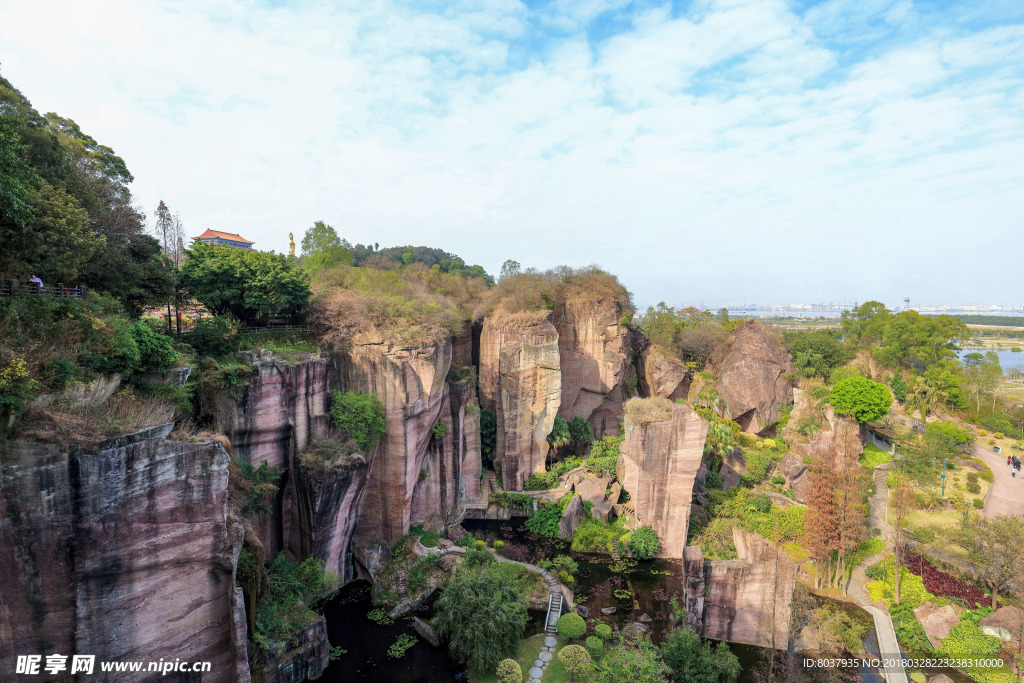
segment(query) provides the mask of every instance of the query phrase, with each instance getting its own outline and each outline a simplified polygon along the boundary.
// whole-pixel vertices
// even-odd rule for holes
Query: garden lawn
[[[521,641],[518,655],[516,658],[520,665],[524,676],[524,681],[528,679],[528,675],[529,669],[533,666],[533,662],[537,659],[543,645],[544,635],[541,634],[527,638]],[[497,683],[498,679],[495,672],[491,672],[486,674],[480,675],[470,674],[470,679],[471,683]],[[549,664],[549,672],[551,667]],[[568,680],[567,676],[564,680]]]
[[[866,469],[872,470],[879,465],[892,462],[892,455],[889,453],[877,447],[873,443],[868,443],[865,447],[863,452],[860,457],[860,465]]]
[[[558,657],[558,652],[566,645],[571,643],[559,636],[555,654],[552,660],[549,664],[542,679],[542,683],[569,683],[570,677]],[[577,681],[589,681],[592,677],[588,674],[584,674],[576,678]],[[584,639],[578,639],[574,644],[583,645]]]

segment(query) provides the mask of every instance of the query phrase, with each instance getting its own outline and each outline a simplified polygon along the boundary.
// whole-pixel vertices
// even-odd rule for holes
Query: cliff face
[[[630,494],[638,523],[651,525],[661,539],[660,556],[680,559],[686,542],[693,484],[701,462],[708,426],[689,405],[672,404],[670,419],[642,425],[633,423],[627,416],[625,440],[622,445],[617,474],[618,480]]]
[[[684,563],[687,623],[705,638],[786,650],[788,646],[792,594],[795,588],[797,568],[794,562],[781,553],[777,559],[772,545],[761,537],[734,527],[733,536],[739,559],[726,561],[705,561],[698,547],[687,547]]]
[[[652,346],[647,346],[640,355],[641,383],[643,391],[646,396],[666,398],[673,401],[680,398],[687,399],[690,383],[690,378],[688,369],[682,361],[667,357]]]
[[[620,323],[620,315],[616,303],[609,298],[594,302],[569,301],[555,312],[554,321],[558,335],[561,376],[561,396],[558,415],[569,421],[577,417],[590,421],[596,437],[618,433],[627,388],[635,373],[630,361],[631,353],[629,332]]]
[[[361,540],[379,538],[392,542],[407,532],[410,526],[419,522],[439,522],[455,513],[468,485],[463,482],[464,473],[474,476],[479,487],[479,413],[467,415],[468,406],[475,405],[473,386],[468,380],[449,385],[446,381],[453,357],[453,341],[448,342],[421,348],[399,348],[384,344],[355,345],[335,352],[332,361],[338,388],[375,394],[384,405],[388,421],[387,434],[378,446],[371,462],[364,494],[359,506],[357,536]]]
[[[732,418],[747,432],[757,433],[777,422],[781,415],[781,406],[792,402],[792,390],[787,376],[791,371],[791,363],[788,353],[777,344],[763,327],[754,321],[748,319],[736,329],[728,340],[713,353],[707,369],[718,376],[717,390],[728,405]]]
[[[480,345],[480,392],[482,407],[497,413],[496,461],[500,459],[504,486],[508,490],[521,490],[525,480],[531,473],[544,471],[549,446],[545,440],[552,428],[561,403],[561,372],[558,333],[549,318],[526,325],[511,325],[491,317],[484,321]]]
[[[848,458],[855,458],[862,452],[866,439],[866,432],[855,419],[847,416],[837,415],[833,407],[827,403],[819,408],[818,401],[808,392],[794,387],[794,407],[789,420],[783,432],[783,436],[789,444],[792,452],[801,456],[826,457],[831,461],[834,455],[842,453]],[[809,427],[808,434],[801,433],[798,428],[805,425]]]
[[[244,614],[238,629],[233,573],[242,538],[241,525],[229,517],[227,486],[228,455],[219,444],[165,441],[170,424],[111,442],[94,454],[33,443],[11,442],[0,444],[0,573],[5,582],[0,597],[0,659],[12,659],[16,654],[89,653],[101,660],[204,660],[212,662],[213,680],[247,680]]]
[[[630,331],[620,324],[620,315],[614,299],[593,301],[569,301],[550,312],[521,313],[512,315],[493,314],[484,319],[480,341],[480,394],[482,407],[496,413],[498,426],[496,449],[505,489],[518,490],[531,473],[544,471],[549,447],[546,441],[557,415],[567,420],[582,418],[590,423],[596,436],[618,433],[623,404],[636,377],[632,361],[632,340]]]

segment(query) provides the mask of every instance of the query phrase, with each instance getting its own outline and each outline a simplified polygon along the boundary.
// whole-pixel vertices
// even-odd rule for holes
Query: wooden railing
[[[11,280],[0,286],[0,296],[9,297],[28,295],[59,297],[81,297],[87,294],[88,288],[84,286],[69,286],[59,282],[56,286],[48,287],[40,287],[34,283],[29,284]]]
[[[260,327],[243,327],[238,329],[238,334],[276,333],[279,332],[309,332],[313,331],[313,326],[309,325],[298,325],[284,324],[282,325],[275,325]],[[194,329],[182,330],[180,333],[172,332],[172,336],[186,336],[192,333]]]

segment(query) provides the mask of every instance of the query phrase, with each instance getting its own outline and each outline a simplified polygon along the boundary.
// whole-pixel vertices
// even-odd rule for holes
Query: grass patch
[[[521,640],[519,650],[515,660],[520,664],[524,675],[524,680],[526,680],[529,669],[533,666],[533,662],[536,661],[543,646],[544,638],[544,634],[540,634]],[[471,683],[498,683],[498,679],[495,672],[491,672],[486,674],[476,674],[470,673],[470,679]]]
[[[314,338],[310,334],[282,333],[255,333],[239,335],[240,349],[254,349],[261,348],[269,350],[280,362],[293,363],[308,360],[310,355],[318,357],[319,353],[319,348]]]
[[[860,457],[860,463],[861,467],[872,470],[879,465],[890,463],[892,462],[892,454],[885,451],[879,448],[872,443],[868,443]]]

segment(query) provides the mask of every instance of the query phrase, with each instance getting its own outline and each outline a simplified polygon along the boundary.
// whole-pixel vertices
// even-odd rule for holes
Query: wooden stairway
[[[553,635],[557,634],[557,622],[561,614],[563,603],[563,596],[560,590],[556,593],[552,592],[549,597],[549,603],[546,622],[545,632]]]

